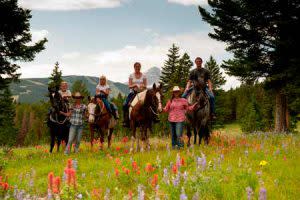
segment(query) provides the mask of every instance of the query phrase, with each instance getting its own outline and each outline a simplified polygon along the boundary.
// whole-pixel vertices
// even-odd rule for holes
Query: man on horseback
[[[205,86],[205,91],[209,98],[210,103],[211,117],[212,119],[216,119],[215,108],[215,98],[213,92],[213,86],[211,81],[210,72],[206,69],[202,67],[202,62],[203,64],[202,58],[198,57],[195,59],[196,69],[192,70],[189,76],[189,79],[184,93],[182,96],[183,98],[187,98],[192,92],[192,91],[196,89],[194,84],[198,82],[199,82],[200,79],[203,79],[205,83],[206,87]],[[195,91],[196,93],[198,92],[196,91]]]

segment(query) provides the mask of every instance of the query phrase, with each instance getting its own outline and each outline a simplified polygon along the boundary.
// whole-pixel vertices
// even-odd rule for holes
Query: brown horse
[[[96,105],[94,115],[95,119],[94,123],[90,123],[91,142],[91,146],[93,147],[94,137],[94,129],[96,129],[100,134],[100,138],[101,150],[103,147],[105,133],[108,132],[108,148],[110,148],[111,144],[111,140],[115,125],[116,125],[116,121],[115,120],[112,116],[111,114],[106,108],[101,98],[97,98],[96,101]]]
[[[137,95],[132,102],[130,108],[130,127],[132,131],[132,143],[130,151],[133,151],[134,147],[135,140],[137,139],[137,143],[136,150],[141,150],[143,152],[145,144],[148,151],[150,148],[149,138],[147,132],[148,128],[151,132],[152,128],[153,120],[158,113],[162,111],[162,105],[161,101],[162,97],[162,84],[158,87],[153,83],[153,87],[142,92]],[[136,134],[137,127],[140,127],[140,134]],[[142,140],[143,144],[141,148],[140,147],[139,140]]]
[[[194,132],[194,144],[196,144],[197,134],[199,137],[199,145],[200,145],[203,138],[204,138],[206,144],[210,143],[209,142],[210,136],[209,122],[210,124],[210,105],[209,98],[205,91],[206,84],[202,78],[198,78],[200,79],[196,82],[194,82],[194,90],[189,98],[189,103],[192,104],[197,103],[194,110],[186,113],[187,119],[187,130],[188,142],[188,146],[190,146],[190,140],[192,135],[191,130],[191,128]]]

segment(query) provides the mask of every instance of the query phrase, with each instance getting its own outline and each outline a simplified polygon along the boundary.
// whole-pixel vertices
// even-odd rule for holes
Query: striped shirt
[[[76,106],[72,106],[71,111],[70,123],[73,125],[83,125],[84,117],[86,109],[86,105],[82,104],[78,107]]]
[[[167,112],[169,113],[168,120],[171,122],[183,122],[187,119],[186,118],[185,114],[187,110],[192,110],[193,108],[193,106],[189,106],[187,100],[183,98],[175,98],[171,101],[170,99],[167,103],[167,104],[163,110],[165,111],[163,112]]]

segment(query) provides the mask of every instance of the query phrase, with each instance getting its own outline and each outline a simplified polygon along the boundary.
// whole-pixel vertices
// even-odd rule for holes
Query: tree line
[[[204,66],[212,73],[212,81],[215,85],[216,105],[218,119],[215,126],[235,122],[240,123],[244,132],[263,131],[286,132],[293,130],[300,108],[300,98],[299,53],[298,49],[299,43],[299,26],[299,16],[300,6],[298,0],[257,0],[253,1],[243,0],[230,1],[226,0],[208,0],[209,8],[199,6],[199,12],[203,20],[213,28],[209,35],[213,39],[226,43],[228,51],[232,53],[233,57],[218,65],[212,56]],[[16,61],[32,61],[37,53],[45,49],[46,38],[32,44],[32,37],[30,31],[30,20],[32,16],[30,10],[18,7],[17,0],[1,0],[0,5],[0,145],[16,144],[25,145],[35,140],[39,141],[47,138],[47,130],[43,124],[43,117],[49,106],[48,102],[42,102],[31,105],[17,105],[13,103],[9,86],[10,82],[17,81],[20,75],[17,71],[19,67]],[[168,57],[163,66],[161,80],[166,89],[166,100],[170,95],[170,90],[174,84],[184,87],[193,63],[187,53],[179,56],[179,47],[174,45],[169,49]],[[226,91],[221,89],[225,81],[221,68],[229,75],[237,77],[243,83],[240,87]],[[57,64],[50,79],[53,83],[58,84],[61,73]],[[78,82],[72,86],[72,90],[79,90],[84,94],[88,93],[83,83]],[[157,126],[161,131],[155,131],[156,134],[166,134],[167,124],[163,122]],[[120,108],[123,98],[120,94],[115,100]],[[117,127],[121,134],[126,133],[121,127]],[[166,118],[164,114],[162,121]]]

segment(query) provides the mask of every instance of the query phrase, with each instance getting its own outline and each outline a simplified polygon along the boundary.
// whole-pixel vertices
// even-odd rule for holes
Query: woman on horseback
[[[123,115],[124,117],[123,126],[128,127],[129,127],[129,105],[134,98],[138,92],[143,91],[147,86],[147,79],[145,75],[141,72],[141,65],[139,62],[135,62],[137,63],[134,63],[134,73],[130,74],[128,84],[128,86],[130,90],[130,92],[127,97],[123,105]]]
[[[108,84],[107,85],[107,80],[105,76],[103,75],[99,78],[99,82],[97,86],[96,87],[96,96],[100,97],[104,104],[107,110],[113,115],[115,119],[119,119],[118,113],[117,110],[117,106],[116,108],[115,104],[109,102],[108,97],[110,93],[110,88]]]

